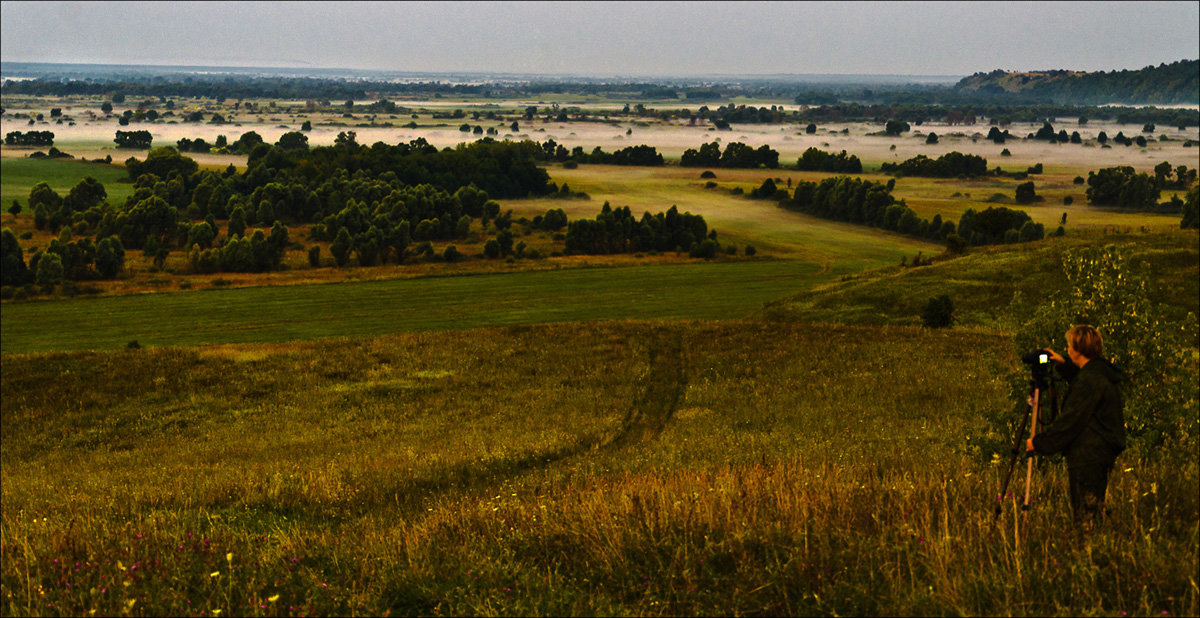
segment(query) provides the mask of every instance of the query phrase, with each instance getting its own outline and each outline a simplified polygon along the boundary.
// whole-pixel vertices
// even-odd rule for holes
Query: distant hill
[[[993,71],[989,73],[976,73],[959,81],[954,88],[961,92],[976,92],[984,94],[1018,93],[1032,96],[1049,103],[1085,105],[1122,104],[1152,104],[1161,105],[1200,104],[1200,60],[1182,60],[1174,63],[1151,66],[1138,70],[1087,72],[1063,70],[1020,72]]]

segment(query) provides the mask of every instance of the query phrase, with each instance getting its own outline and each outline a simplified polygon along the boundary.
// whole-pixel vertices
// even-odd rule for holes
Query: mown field
[[[6,303],[0,307],[5,332],[0,348],[5,354],[122,347],[136,340],[140,345],[187,346],[209,343],[245,343],[276,342],[342,336],[361,337],[400,332],[458,329],[482,326],[615,319],[710,319],[747,317],[781,294],[801,291],[826,278],[814,265],[785,259],[735,262],[549,270],[293,286],[254,287]]]

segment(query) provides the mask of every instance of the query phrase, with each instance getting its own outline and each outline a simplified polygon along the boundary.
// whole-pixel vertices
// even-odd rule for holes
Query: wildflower
[[[219,576],[220,572],[219,571],[215,571],[210,574],[210,578],[214,578],[218,576]]]
[[[268,598],[267,601],[272,603],[277,602],[280,596],[281,595],[277,594],[273,596]]]

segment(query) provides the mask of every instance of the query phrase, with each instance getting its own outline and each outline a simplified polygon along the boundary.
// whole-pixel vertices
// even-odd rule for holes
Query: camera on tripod
[[[1045,388],[1047,380],[1051,376],[1052,362],[1050,353],[1045,350],[1037,350],[1024,354],[1021,358],[1023,363],[1030,366],[1033,381],[1037,387]]]

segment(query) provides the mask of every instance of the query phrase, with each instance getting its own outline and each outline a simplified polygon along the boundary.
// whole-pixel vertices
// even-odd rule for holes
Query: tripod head
[[[1055,380],[1052,369],[1052,363],[1050,355],[1046,350],[1037,350],[1024,354],[1021,361],[1030,367],[1031,375],[1030,385],[1032,389],[1044,390],[1049,388],[1051,383]]]

